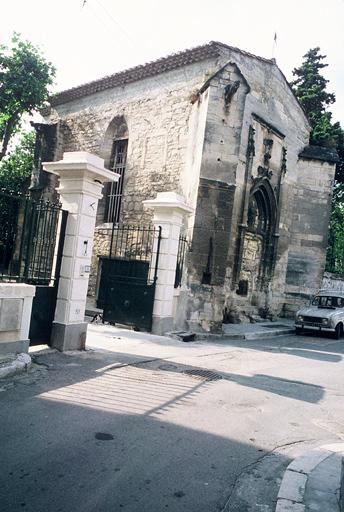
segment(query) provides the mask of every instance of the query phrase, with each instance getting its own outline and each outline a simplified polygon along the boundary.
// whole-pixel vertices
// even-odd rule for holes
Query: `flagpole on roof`
[[[274,60],[276,59],[277,47],[277,33],[275,30],[274,35],[272,49],[272,59]]]

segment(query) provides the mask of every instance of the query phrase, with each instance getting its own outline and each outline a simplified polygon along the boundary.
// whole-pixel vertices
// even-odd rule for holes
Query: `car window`
[[[316,306],[329,307],[343,308],[344,306],[344,298],[340,297],[330,296],[315,296],[312,301],[312,305]]]

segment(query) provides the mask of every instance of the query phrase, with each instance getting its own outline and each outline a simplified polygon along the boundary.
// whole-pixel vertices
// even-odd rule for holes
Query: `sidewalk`
[[[254,323],[228,324],[222,324],[222,334],[195,333],[195,340],[215,340],[221,338],[231,340],[256,340],[291,334],[295,333],[294,323],[294,319],[284,318],[279,318],[274,321],[258,322]],[[103,311],[95,306],[95,301],[89,298],[87,302],[85,314],[90,321],[93,318],[101,318]],[[175,338],[184,337],[185,341],[189,341],[189,336],[194,333],[181,331],[176,331],[168,334]]]
[[[280,318],[275,321],[261,323],[247,324],[223,324],[223,336],[227,339],[236,339],[251,340],[262,339],[295,333],[294,323],[294,319]]]
[[[335,443],[337,444],[325,445],[314,450],[308,452],[297,458],[287,467],[279,490],[275,512],[303,512],[310,511],[333,512],[341,512],[343,509],[343,495],[341,495],[341,486],[343,486],[343,465],[344,443]]]
[[[220,339],[227,340],[251,340],[249,341],[255,340],[271,338],[295,333],[294,320],[284,318],[268,322],[232,324],[222,324],[222,334],[202,333],[196,333],[181,331],[176,331],[166,334],[169,336],[186,341],[202,340],[215,341]]]

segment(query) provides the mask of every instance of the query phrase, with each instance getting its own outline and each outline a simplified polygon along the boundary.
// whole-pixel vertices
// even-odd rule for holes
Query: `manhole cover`
[[[278,328],[291,328],[291,326],[280,324],[273,324],[271,325],[262,325],[262,327],[267,328],[273,329]]]
[[[199,369],[189,369],[191,370],[187,370],[183,371],[183,373],[188,375],[202,380],[211,381],[221,380],[222,376],[213,372],[209,370]]]
[[[158,367],[160,370],[167,371],[173,371],[177,369],[177,366],[176,366],[172,364],[163,364]]]

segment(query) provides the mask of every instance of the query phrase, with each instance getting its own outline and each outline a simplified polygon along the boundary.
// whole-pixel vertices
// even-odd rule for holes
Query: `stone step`
[[[13,356],[8,356],[7,360],[3,359],[0,365],[0,379],[4,379],[25,371],[28,371],[31,365],[31,357],[26,353],[22,353],[18,354],[13,354]]]
[[[326,445],[308,452],[297,458],[288,466],[284,474],[277,498],[277,502],[275,512],[309,512],[313,511],[326,512],[340,512],[340,489],[343,476],[343,465],[344,443],[336,443],[338,444]]]
[[[240,339],[249,340],[264,339],[279,336],[291,334],[295,332],[293,321],[282,319],[274,322],[269,322],[250,324],[223,324],[222,329],[224,339]]]

